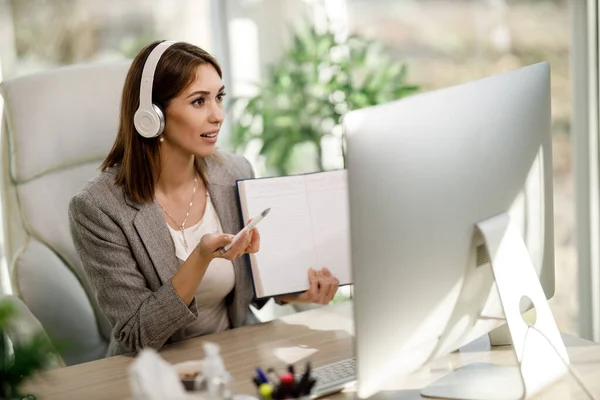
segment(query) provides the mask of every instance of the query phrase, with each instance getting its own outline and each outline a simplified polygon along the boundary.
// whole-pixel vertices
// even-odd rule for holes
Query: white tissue
[[[185,390],[174,368],[160,357],[157,352],[151,349],[144,349],[129,367],[129,377],[132,394],[134,399],[155,400],[183,400],[187,398]]]

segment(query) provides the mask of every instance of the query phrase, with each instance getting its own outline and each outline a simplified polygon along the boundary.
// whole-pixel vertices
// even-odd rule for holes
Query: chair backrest
[[[110,337],[110,326],[98,308],[95,299],[88,286],[70,234],[68,218],[68,204],[72,196],[88,181],[98,175],[98,167],[112,146],[118,127],[121,91],[130,62],[72,66],[6,81],[0,86],[5,103],[1,154],[3,167],[1,191],[4,241],[3,250],[13,278],[12,282],[14,290],[40,322],[52,339],[68,346],[61,354],[68,365],[104,357]]]
[[[2,333],[6,334],[11,346],[14,346],[20,343],[25,344],[29,343],[33,340],[42,340],[50,342],[46,332],[41,324],[24,303],[18,298],[12,295],[0,296],[0,304],[4,305],[9,304],[16,314],[14,318],[10,322],[7,331]],[[48,366],[50,369],[64,367],[63,360],[57,358]],[[56,348],[52,348],[52,352],[56,352]]]

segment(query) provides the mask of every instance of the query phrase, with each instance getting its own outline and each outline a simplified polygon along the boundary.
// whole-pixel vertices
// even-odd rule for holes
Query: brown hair
[[[154,201],[154,187],[160,173],[161,167],[160,153],[159,149],[160,143],[158,138],[145,138],[138,134],[134,126],[133,118],[139,104],[141,77],[145,62],[151,52],[161,41],[157,41],[148,45],[137,54],[130,67],[123,87],[118,134],[111,150],[101,166],[102,172],[108,168],[118,166],[116,183],[123,186],[125,193],[133,200],[139,203]],[[155,71],[152,90],[152,102],[162,108],[164,114],[167,106],[171,100],[189,87],[195,79],[197,67],[204,64],[212,65],[222,78],[222,71],[217,61],[206,51],[196,46],[187,43],[179,42],[170,46],[162,55]],[[195,165],[200,175],[204,178],[201,160],[196,158]]]

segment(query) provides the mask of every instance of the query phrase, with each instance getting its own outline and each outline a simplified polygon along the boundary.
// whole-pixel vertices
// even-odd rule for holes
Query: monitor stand
[[[517,366],[506,366],[483,363],[469,364],[454,371],[421,391],[422,396],[445,399],[476,400],[517,400],[530,398],[554,383],[568,373],[569,357],[522,237],[512,225],[508,214],[504,213],[477,224],[477,228],[482,235],[489,254],[494,278],[502,305],[517,362]],[[533,329],[524,321],[521,314],[520,303],[522,298],[529,298],[536,310],[536,322]]]

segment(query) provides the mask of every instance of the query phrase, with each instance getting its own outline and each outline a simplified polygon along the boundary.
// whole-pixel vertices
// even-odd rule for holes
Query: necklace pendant
[[[188,246],[185,234],[184,229],[183,227],[180,227],[180,230],[182,234],[183,241],[184,247],[187,253],[188,249]]]

